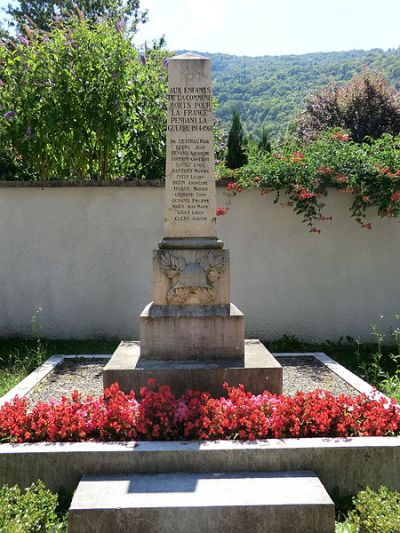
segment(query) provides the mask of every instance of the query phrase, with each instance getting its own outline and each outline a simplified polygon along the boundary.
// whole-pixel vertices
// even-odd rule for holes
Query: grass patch
[[[26,339],[18,338],[11,338],[7,339],[0,339],[0,397],[4,394],[45,361],[50,356],[56,354],[109,354],[114,352],[120,341],[116,339],[70,340],[45,340],[41,338]]]
[[[400,333],[398,328],[392,334],[392,344],[383,344],[384,336],[374,327],[372,334],[376,339],[376,343],[363,343],[351,337],[340,338],[337,342],[329,341],[317,343],[302,341],[293,336],[284,336],[278,340],[268,341],[263,341],[271,352],[323,352],[353,372],[388,396],[395,398],[400,401]]]
[[[15,369],[7,370],[9,369],[0,369],[0,397],[4,395],[9,390],[15,386],[23,379],[26,377],[26,373],[21,370]]]

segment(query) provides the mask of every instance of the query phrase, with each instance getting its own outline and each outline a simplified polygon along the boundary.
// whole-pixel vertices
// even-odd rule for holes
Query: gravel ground
[[[102,370],[106,363],[106,359],[85,360],[81,359],[67,360],[53,371],[34,388],[28,396],[33,403],[59,398],[63,395],[68,395],[74,390],[78,389],[86,395],[99,396],[102,392]],[[318,388],[328,390],[335,395],[341,394],[354,395],[359,394],[352,387],[313,357],[307,356],[303,357],[278,357],[278,360],[283,367],[283,394],[292,395],[299,390],[308,392]]]

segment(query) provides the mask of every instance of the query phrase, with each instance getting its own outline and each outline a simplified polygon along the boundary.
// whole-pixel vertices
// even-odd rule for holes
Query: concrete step
[[[334,504],[314,472],[302,472],[293,472],[189,473],[145,475],[86,476],[81,479],[70,507],[70,533],[249,533],[334,533]]]

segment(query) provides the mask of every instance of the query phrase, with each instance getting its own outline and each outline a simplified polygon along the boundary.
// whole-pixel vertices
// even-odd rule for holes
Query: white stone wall
[[[43,308],[40,318],[43,335],[55,338],[87,338],[101,336],[134,339],[138,337],[138,315],[151,298],[152,282],[152,251],[162,236],[164,188],[132,187],[22,188],[0,188],[0,336],[32,335],[32,317],[37,307]],[[393,315],[400,312],[400,226],[397,220],[381,219],[371,214],[372,231],[360,228],[349,216],[350,197],[330,191],[326,213],[333,216],[334,221],[321,223],[321,235],[310,234],[291,209],[272,205],[273,195],[261,197],[257,192],[244,192],[234,198],[230,214],[218,219],[219,233],[231,255],[231,299],[246,315],[247,337],[276,338],[286,334],[308,339],[334,339],[347,334],[372,341],[370,325],[384,315],[381,325],[385,328],[398,324]],[[219,189],[218,205],[224,205],[223,190]]]

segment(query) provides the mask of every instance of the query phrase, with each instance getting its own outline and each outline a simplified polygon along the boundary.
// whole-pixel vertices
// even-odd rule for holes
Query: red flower
[[[312,227],[309,231],[309,232],[316,233],[320,234],[321,232],[321,230],[315,227]]]
[[[297,194],[297,198],[300,200],[303,200],[312,198],[316,196],[315,193],[313,193],[305,189],[301,189]]]
[[[218,216],[222,216],[226,215],[229,211],[229,208],[221,207],[217,207],[216,210],[216,215]]]
[[[390,199],[392,202],[396,202],[400,201],[400,191],[398,191],[394,192],[391,196]]]
[[[335,171],[332,167],[322,166],[320,167],[318,167],[317,170],[318,173],[323,174],[329,176],[334,174],[335,172]]]
[[[297,163],[301,162],[304,158],[305,157],[303,153],[299,151],[295,151],[292,156],[292,161],[293,163]]]
[[[351,135],[340,132],[336,132],[332,134],[332,139],[344,142],[348,142],[350,140],[350,136]]]
[[[347,176],[338,174],[339,175],[336,175],[335,179],[337,183],[346,183],[348,181],[348,177]]]
[[[366,195],[362,197],[362,201],[365,203],[369,203],[370,201],[370,196]]]
[[[356,189],[354,188],[345,188],[343,189],[338,189],[338,192],[341,192],[347,194],[352,194],[354,193]]]
[[[80,441],[95,440],[101,441],[203,439],[238,438],[253,440],[259,438],[340,437],[390,435],[400,435],[400,409],[394,400],[371,399],[362,394],[355,398],[342,395],[335,397],[331,393],[318,390],[307,393],[299,392],[293,397],[282,395],[274,395],[266,391],[256,396],[246,391],[241,384],[237,388],[224,385],[226,395],[216,399],[206,392],[188,390],[178,399],[166,385],[158,386],[152,378],[148,386],[140,390],[141,400],[137,400],[134,393],[124,394],[115,383],[99,399],[87,398],[83,400],[78,392],[74,392],[70,398],[64,397],[57,403],[40,403],[30,407],[28,400],[16,398],[0,407],[0,442]],[[312,232],[319,232],[318,228],[312,228]]]
[[[241,188],[238,184],[231,182],[227,184],[227,190],[230,191],[241,192],[242,189]]]
[[[362,223],[362,228],[363,228],[367,229],[372,230],[372,226],[371,223],[364,223],[363,225]]]
[[[377,166],[376,168],[379,173],[385,174],[390,173],[390,168],[388,167],[381,167]]]

